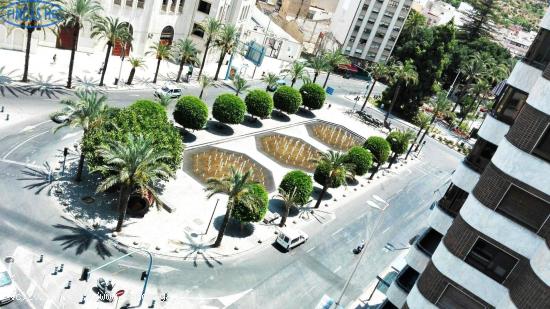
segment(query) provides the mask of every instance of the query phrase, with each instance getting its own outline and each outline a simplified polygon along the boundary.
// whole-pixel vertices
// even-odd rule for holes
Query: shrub
[[[274,103],[274,107],[284,112],[289,114],[293,114],[297,112],[302,103],[302,98],[298,90],[288,86],[280,86],[276,91],[273,96]]]
[[[182,96],[178,101],[175,107],[173,114],[175,121],[186,129],[199,130],[205,126],[208,119],[208,107],[202,100],[197,97],[191,96]]]
[[[363,147],[370,151],[373,156],[374,161],[376,161],[378,165],[381,165],[387,161],[389,157],[391,149],[389,144],[384,138],[377,136],[371,136],[365,142]]]
[[[303,85],[300,89],[300,93],[303,101],[303,105],[310,109],[321,109],[325,101],[326,97],[325,91],[322,87],[317,84],[313,83],[308,83]]]
[[[354,165],[354,174],[360,176],[364,175],[372,167],[373,157],[369,150],[359,146],[354,146],[347,152],[345,160],[346,162]]]
[[[300,170],[295,170],[287,173],[284,177],[279,186],[279,188],[290,194],[294,191],[294,202],[299,205],[303,205],[307,203],[310,199],[313,191],[313,184],[311,176]]]
[[[314,173],[314,180],[323,187],[327,183],[327,178],[330,177],[330,165],[326,163],[321,162],[317,166]],[[337,188],[345,183],[346,179],[345,175],[341,173],[337,173],[336,175],[333,175],[332,179],[328,179],[329,187],[332,188]]]
[[[261,118],[267,118],[271,115],[274,105],[272,97],[264,90],[257,89],[249,92],[245,98],[245,102],[248,113],[254,116]]]
[[[391,151],[396,154],[402,154],[406,152],[409,144],[408,141],[398,137],[398,135],[402,133],[399,131],[393,131],[386,137],[386,141],[389,143]]]
[[[216,98],[213,107],[212,113],[214,118],[219,121],[223,123],[230,124],[239,124],[243,122],[246,111],[246,106],[241,98],[233,94],[222,94]]]
[[[258,222],[262,220],[267,212],[268,206],[268,194],[264,187],[260,184],[253,184],[250,191],[245,194],[252,195],[257,201],[257,203],[248,207],[241,201],[237,201],[234,206],[232,217],[243,223],[248,222]]]

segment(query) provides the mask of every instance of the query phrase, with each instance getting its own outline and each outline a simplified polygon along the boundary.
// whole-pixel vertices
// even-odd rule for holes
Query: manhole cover
[[[90,196],[86,196],[82,198],[82,201],[85,203],[90,204],[94,202],[96,200],[92,197]]]

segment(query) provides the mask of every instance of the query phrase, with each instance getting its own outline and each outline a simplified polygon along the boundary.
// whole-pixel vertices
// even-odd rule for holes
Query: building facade
[[[365,60],[377,62],[385,62],[389,58],[398,38],[407,17],[410,11],[413,0],[341,0],[338,5],[331,24],[331,31],[336,37],[338,41],[342,43],[345,54],[351,57],[354,62],[361,62]]]
[[[550,47],[550,10],[543,19],[537,36],[526,55],[514,68],[503,91],[496,99],[493,109],[487,116],[479,131],[479,137],[471,152],[457,168],[452,176],[451,183],[443,197],[434,205],[429,220],[429,227],[417,239],[406,257],[408,265],[398,276],[387,292],[388,300],[382,308],[550,308]]]

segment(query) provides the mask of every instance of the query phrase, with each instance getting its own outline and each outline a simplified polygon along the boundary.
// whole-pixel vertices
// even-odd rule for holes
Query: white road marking
[[[2,159],[5,159],[12,153],[20,147],[26,143],[37,137],[38,137],[47,133],[51,131],[48,130],[43,132],[42,132],[38,134],[34,135],[20,143],[11,149],[8,153],[4,155]]]
[[[31,282],[31,283],[28,288],[26,292],[27,296],[30,298],[32,298],[34,292],[36,287],[34,283]]]
[[[332,232],[332,236],[334,236],[343,230],[343,228],[340,228],[333,233]]]
[[[51,120],[46,120],[48,121],[41,122],[37,124],[24,127],[19,133],[20,133],[31,130],[43,124],[51,122]]]
[[[315,249],[315,247],[313,247],[309,249],[305,252],[308,253]]]
[[[16,289],[21,295],[24,301],[28,304],[31,309],[37,309],[34,305],[30,300],[30,298],[26,295],[15,281],[13,281],[13,283]]]
[[[9,164],[13,164],[22,166],[26,167],[30,167],[32,168],[39,169],[43,167],[37,165],[21,162],[11,160],[1,159],[0,158],[0,162],[1,162]]]
[[[339,266],[333,271],[335,273],[339,271],[339,270],[343,267]]]
[[[382,208],[377,204],[371,200],[368,200],[366,203],[370,206],[377,209],[382,210],[384,209]]]

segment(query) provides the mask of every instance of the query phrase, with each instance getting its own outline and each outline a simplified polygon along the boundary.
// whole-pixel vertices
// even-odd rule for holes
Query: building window
[[[194,35],[203,38],[204,36],[204,31],[200,25],[196,23],[193,24],[192,33]]]
[[[550,162],[550,126],[548,127],[547,127],[546,131],[542,136],[533,150],[533,154],[545,160]]]
[[[144,4],[145,0],[137,0],[137,8],[144,8]]]
[[[482,173],[492,158],[497,149],[497,146],[479,137],[477,141],[469,155],[466,157],[464,162],[471,168],[478,173]]]
[[[120,5],[121,4],[121,0],[114,0],[114,4],[116,5]]]
[[[530,64],[542,70],[550,63],[550,48],[547,47],[550,46],[550,30],[545,29],[541,28],[525,57],[525,61]]]
[[[166,11],[167,10],[168,0],[162,0],[162,4],[161,9],[162,11]]]
[[[452,285],[448,284],[436,303],[438,308],[447,309],[457,309],[461,308],[478,309],[487,308],[481,304]]]
[[[171,4],[170,9],[171,12],[175,12],[175,11],[177,4],[177,0],[172,0]]]
[[[199,2],[198,11],[202,12],[206,14],[210,14],[211,4],[205,1],[202,0]]]
[[[376,37],[380,38],[384,38],[384,33],[377,32],[376,35]]]
[[[479,237],[476,242],[465,259],[465,262],[472,266],[494,280],[500,283],[504,282],[504,281],[518,262],[518,259],[510,255],[494,245]]]
[[[492,111],[492,115],[499,120],[511,125],[514,121],[526,102],[528,94],[509,85],[508,85],[506,89],[501,96],[495,105]]]
[[[512,184],[500,202],[496,209],[496,211],[502,214],[510,219],[535,232],[539,230],[550,215],[550,202],[544,200]]]
[[[457,186],[452,184],[448,189],[442,199],[438,203],[439,207],[450,215],[454,218],[459,213],[460,209],[465,202],[469,194]]]
[[[431,228],[427,228],[429,229],[419,237],[416,243],[416,247],[425,254],[429,257],[434,253],[441,240],[443,236],[437,231]]]
[[[359,44],[363,45],[367,43],[367,39],[362,39],[364,38],[360,39]]]
[[[133,6],[133,0],[126,0],[125,2],[126,6],[131,7]]]
[[[419,273],[411,267],[410,266],[406,266],[399,274],[396,279],[395,282],[398,286],[406,292],[410,292],[415,283],[419,276]]]
[[[185,4],[185,0],[180,0],[178,7],[178,12],[181,13],[183,12],[184,4]]]

